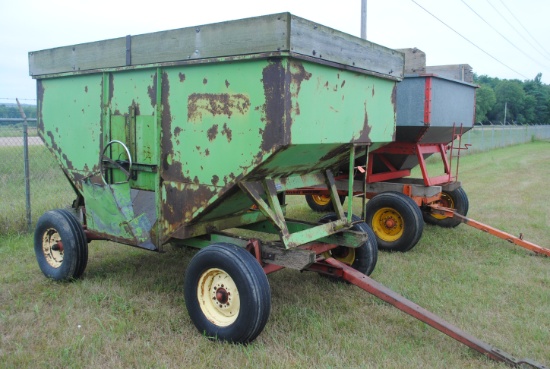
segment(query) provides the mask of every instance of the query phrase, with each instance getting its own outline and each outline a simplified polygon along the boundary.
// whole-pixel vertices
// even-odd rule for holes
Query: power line
[[[487,52],[454,29],[436,16],[430,12],[425,8],[419,4],[414,0],[410,0],[440,22],[458,35],[465,40],[484,53],[491,58],[512,71],[517,74],[525,78],[525,79],[529,79],[530,78],[526,76],[519,72],[515,70]]]
[[[540,44],[526,28],[513,13],[504,3],[502,0],[499,0],[502,4],[508,11],[512,16],[521,26],[530,37],[536,42],[538,46],[548,54],[550,55],[550,53]]]
[[[511,24],[507,18],[503,16],[501,12],[488,0],[486,0],[493,9],[510,25],[516,32],[521,37],[532,47],[540,54],[545,58],[549,60],[550,60],[547,56],[541,53],[539,49],[530,42],[526,37],[521,34],[513,24]]]
[[[513,43],[506,37],[493,26],[489,23],[478,13],[469,5],[464,1],[466,0],[460,0],[474,13],[484,22],[496,32],[504,39],[510,44],[527,57],[544,68],[548,68],[549,67],[540,63],[525,52]]]

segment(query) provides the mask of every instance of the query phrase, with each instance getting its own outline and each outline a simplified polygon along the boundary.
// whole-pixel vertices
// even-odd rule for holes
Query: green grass
[[[254,343],[244,346],[209,341],[198,333],[187,315],[183,298],[183,275],[194,250],[169,247],[163,255],[112,243],[95,241],[90,244],[89,264],[82,279],[71,283],[56,283],[44,278],[35,261],[31,235],[9,234],[0,237],[0,359],[2,368],[222,368],[506,368],[503,364],[496,363],[351,285],[332,283],[314,274],[285,270],[269,275],[272,294],[272,311],[267,326]],[[518,357],[528,357],[550,365],[550,260],[464,225],[451,229],[426,226],[419,244],[408,253],[381,253],[373,278],[475,336]],[[460,178],[470,198],[470,217],[516,234],[523,232],[526,239],[550,248],[549,227],[550,199],[545,193],[550,177],[550,142],[537,142],[462,157]],[[321,215],[310,212],[302,197],[289,197],[289,216],[316,219]],[[360,213],[360,203],[355,203],[355,212]]]

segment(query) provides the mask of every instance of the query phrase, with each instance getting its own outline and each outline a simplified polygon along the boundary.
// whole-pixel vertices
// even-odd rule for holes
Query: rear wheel
[[[384,192],[375,196],[367,202],[365,209],[365,215],[366,221],[371,227],[376,235],[379,249],[387,251],[395,251],[406,252],[413,248],[419,240],[422,234],[424,224],[421,211],[417,204],[409,197],[401,193],[395,192]]]
[[[311,209],[317,212],[325,212],[334,211],[334,208],[331,199],[330,195],[312,194],[306,194],[305,198],[308,205]],[[345,196],[339,196],[340,204],[345,200]]]
[[[88,258],[88,246],[85,234],[81,225],[70,211],[63,209],[58,209],[44,213],[39,219],[36,226],[34,237],[34,248],[36,257],[40,268],[46,277],[56,280],[69,280],[79,278],[83,273],[86,267]]]
[[[191,319],[198,330],[209,338],[238,343],[245,343],[254,340],[263,329],[268,319],[271,308],[271,300],[270,287],[266,276],[262,268],[254,256],[244,249],[231,244],[217,242],[199,251],[190,262],[185,277],[184,288],[185,302]]]
[[[342,246],[340,246],[327,252],[325,256],[334,258],[339,261],[351,266],[358,271],[366,275],[369,275],[373,272],[377,262],[378,248],[376,241],[376,237],[370,227],[365,223],[356,223],[351,229],[351,230],[365,233],[367,236],[367,240],[364,244],[357,248],[353,248]],[[319,223],[325,223],[339,219],[335,213],[324,215],[319,221]],[[353,214],[352,220],[357,221],[361,219]]]
[[[452,191],[442,191],[439,203],[441,206],[452,209],[461,215],[466,216],[469,208],[469,201],[466,193],[462,187],[460,187]],[[429,208],[423,212],[423,217],[426,223],[443,227],[450,228],[458,226],[461,222],[458,218],[448,217],[444,215],[432,213],[430,208]]]

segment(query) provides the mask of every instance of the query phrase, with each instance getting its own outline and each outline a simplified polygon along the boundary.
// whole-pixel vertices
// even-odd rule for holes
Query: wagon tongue
[[[548,367],[529,359],[516,359],[511,355],[484,342],[472,336],[425,309],[416,304],[349,266],[333,258],[327,258],[325,262],[339,270],[343,279],[355,285],[417,319],[425,323],[458,341],[479,352],[496,361],[504,362],[512,367],[519,368],[529,366],[533,368],[544,369],[548,369]]]

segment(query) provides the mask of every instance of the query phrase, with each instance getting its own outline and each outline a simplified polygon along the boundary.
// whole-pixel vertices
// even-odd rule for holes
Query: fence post
[[[23,142],[24,160],[25,182],[26,211],[27,229],[30,232],[32,229],[31,208],[30,197],[30,175],[29,166],[28,143],[28,128],[27,119],[25,114],[20,104],[18,99],[15,99],[18,105],[19,111],[23,119]]]

